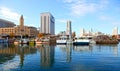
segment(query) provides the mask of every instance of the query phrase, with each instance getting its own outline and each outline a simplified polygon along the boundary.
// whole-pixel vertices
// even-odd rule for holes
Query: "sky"
[[[120,0],[0,0],[0,18],[8,20],[13,22],[17,25],[19,25],[19,19],[22,14],[24,17],[24,24],[28,26],[33,26],[37,28],[41,27],[40,26],[40,14],[44,12],[50,12],[55,18],[55,33],[57,34],[61,31],[66,31],[66,26],[67,20],[71,20],[72,24],[72,29],[73,33],[75,31],[78,36],[80,34],[80,30],[83,28],[87,31],[91,30],[92,28],[93,32],[95,32],[99,31],[104,33],[107,34],[111,34],[114,27],[118,27],[118,31],[119,31],[120,25]]]

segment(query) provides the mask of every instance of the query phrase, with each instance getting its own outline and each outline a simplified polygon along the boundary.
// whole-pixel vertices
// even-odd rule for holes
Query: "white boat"
[[[20,40],[19,41],[20,44],[25,44],[29,43],[29,39],[22,39]]]
[[[90,40],[85,38],[82,38],[78,37],[80,38],[75,38],[73,44],[76,45],[89,45],[90,44]]]
[[[60,38],[56,40],[56,43],[59,44],[66,44],[67,42],[67,36],[60,36]]]

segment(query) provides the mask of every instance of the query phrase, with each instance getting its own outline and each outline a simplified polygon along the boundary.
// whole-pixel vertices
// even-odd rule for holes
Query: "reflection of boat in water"
[[[90,44],[90,40],[85,38],[77,37],[79,38],[75,38],[74,41],[74,43],[72,44],[77,45],[89,45]]]
[[[8,43],[0,43],[0,48],[3,48],[8,47]]]
[[[19,47],[30,47],[26,44],[19,44]]]
[[[74,46],[74,50],[77,51],[90,51],[90,46]]]
[[[56,47],[66,48],[66,45],[56,45]]]

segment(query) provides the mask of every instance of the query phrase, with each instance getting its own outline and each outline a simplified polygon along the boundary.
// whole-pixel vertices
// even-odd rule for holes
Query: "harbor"
[[[24,45],[26,44],[17,46],[5,44],[0,44],[0,71],[4,71],[8,70],[15,71],[21,70],[19,71],[27,71],[40,70],[45,71],[43,70],[56,71],[70,71],[68,70],[77,71],[89,71],[87,70],[95,71],[99,71],[106,70],[106,71],[110,70],[115,71],[119,71],[119,66],[120,66],[119,62],[120,58],[120,44],[102,45],[90,45],[84,46],[66,45],[53,45],[55,46],[49,45],[34,46]]]
[[[18,1],[13,0],[9,1],[10,0],[0,0],[0,71],[120,71],[120,29],[119,31],[120,25],[120,15],[119,17],[120,9],[120,1],[118,0],[63,0],[16,0]]]

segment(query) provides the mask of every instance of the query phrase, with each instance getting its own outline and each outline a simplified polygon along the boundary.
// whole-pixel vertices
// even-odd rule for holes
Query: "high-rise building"
[[[69,35],[69,39],[73,38],[72,37],[72,32],[71,25],[71,21],[69,19],[67,22],[67,27],[66,34]]]
[[[83,27],[80,31],[80,36],[84,36],[85,32],[86,33]]]
[[[55,33],[55,20],[53,16],[51,16],[53,15],[48,12],[44,12],[46,13],[41,13],[41,33],[50,34],[54,35]]]
[[[113,32],[112,30],[112,35],[118,35],[118,27],[114,27]]]

